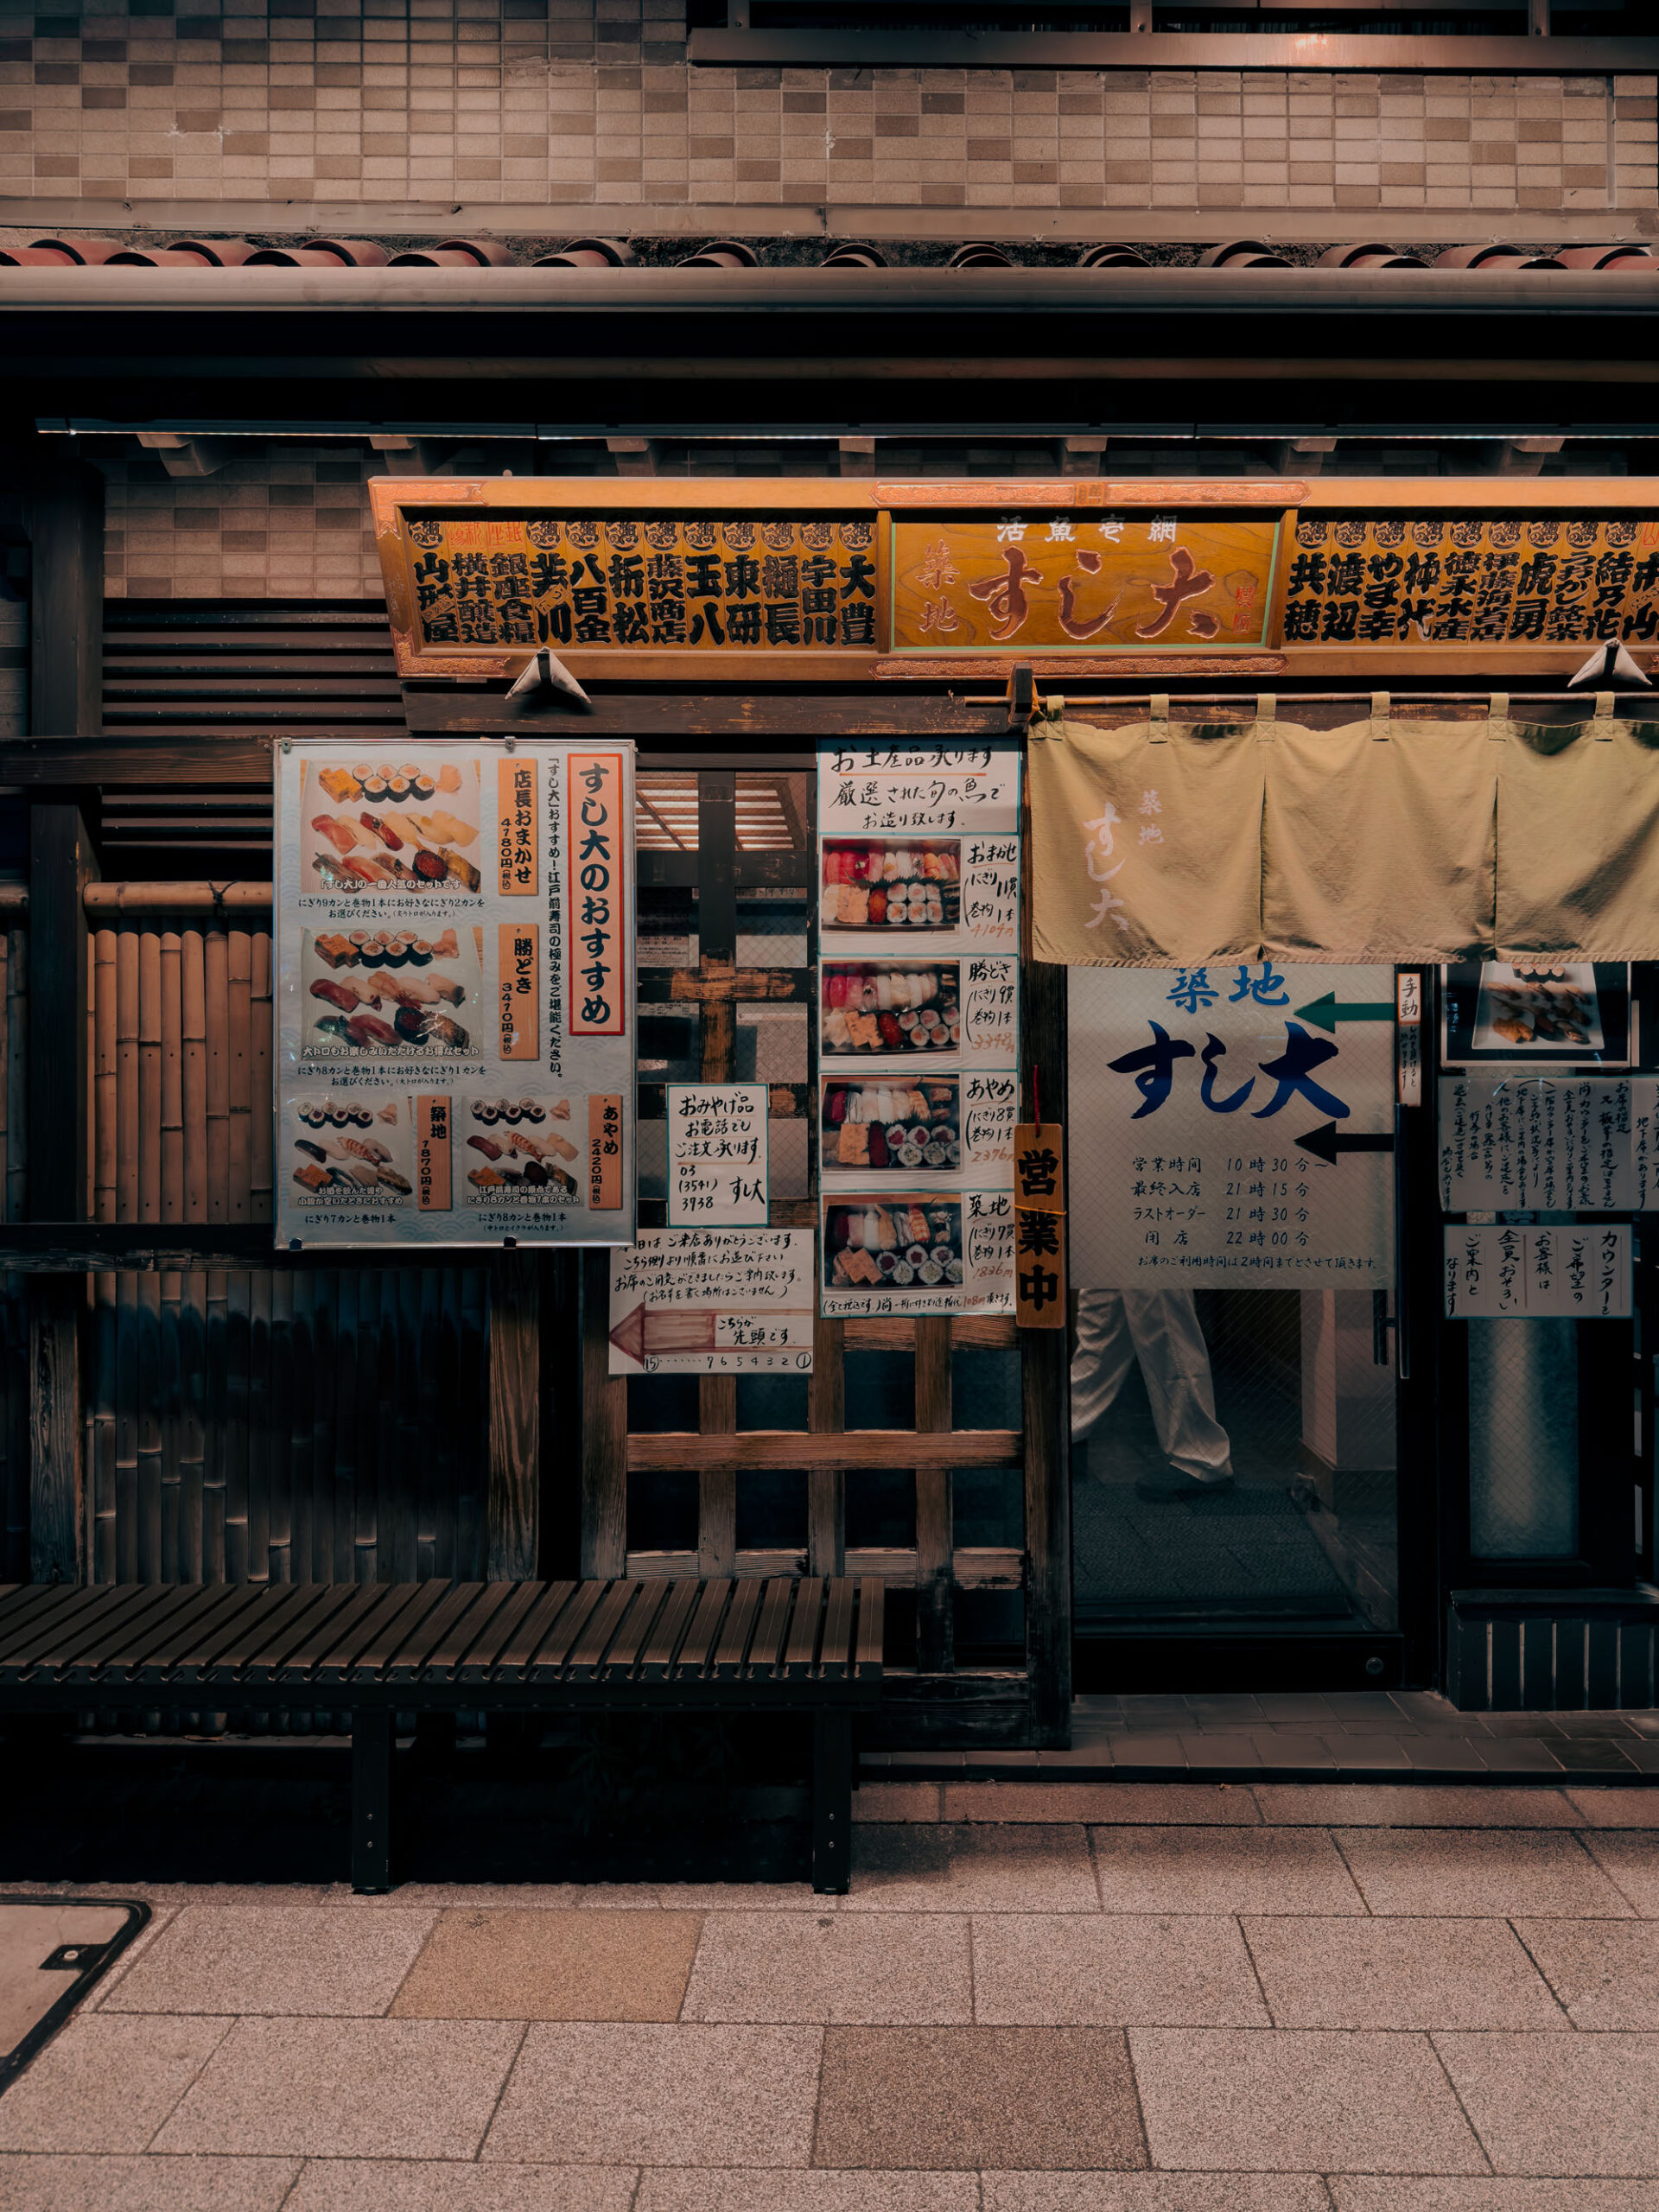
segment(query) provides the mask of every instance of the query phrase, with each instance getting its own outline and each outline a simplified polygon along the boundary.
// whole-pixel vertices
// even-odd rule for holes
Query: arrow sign
[[[1333,1120],[1294,1140],[1298,1148],[1311,1153],[1334,1166],[1340,1154],[1394,1151],[1395,1141],[1393,1135],[1341,1134]]]
[[[1393,1021],[1396,1010],[1391,1001],[1363,1002],[1338,1002],[1332,991],[1295,1011],[1297,1017],[1306,1019],[1331,1033],[1334,1033],[1338,1021]]]

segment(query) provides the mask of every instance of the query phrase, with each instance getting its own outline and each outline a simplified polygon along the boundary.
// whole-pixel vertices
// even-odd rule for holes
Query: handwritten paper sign
[[[1468,1074],[1442,1078],[1440,1084],[1440,1150],[1442,1203],[1446,1211],[1630,1211],[1659,1206],[1651,1135],[1658,1083],[1652,1077],[1618,1079],[1522,1075],[1506,1077]]]
[[[819,996],[823,1311],[841,1315],[1013,1311],[1014,1306],[1013,1154],[1019,1103],[1020,866],[1017,747],[832,744],[819,752]]]
[[[348,744],[295,743],[278,753],[277,1240],[285,1246],[627,1244],[634,1229],[633,748],[561,743],[407,742],[410,760],[365,760],[361,738]]]
[[[1632,1311],[1631,1237],[1628,1224],[1581,1224],[1563,1225],[1473,1224],[1445,1227],[1443,1281],[1445,1314],[1453,1319],[1516,1317],[1628,1318]]]
[[[768,1091],[764,1084],[671,1084],[667,1086],[669,1223],[672,1226],[765,1226],[768,1219]]]
[[[809,1371],[813,1363],[815,1239],[811,1230],[669,1230],[643,1231],[637,1243],[615,1255],[611,1269],[608,1371],[613,1375]]]

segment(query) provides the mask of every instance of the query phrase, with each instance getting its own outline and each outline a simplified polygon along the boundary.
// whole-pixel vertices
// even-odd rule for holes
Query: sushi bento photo
[[[823,1167],[899,1172],[956,1169],[962,1159],[958,1077],[952,1076],[908,1084],[902,1080],[856,1082],[829,1077],[823,1084],[822,1133]]]
[[[826,929],[955,929],[959,922],[961,890],[960,841],[931,838],[913,842],[830,839],[823,841],[819,920]]]
[[[573,1137],[572,1103],[569,1097],[542,1095],[511,1099],[463,1096],[459,1103],[455,1129],[467,1159],[467,1205],[519,1200],[580,1202],[582,1149]]]
[[[376,1204],[410,1205],[415,1192],[411,1102],[392,1092],[364,1090],[346,1099],[324,1092],[290,1100],[285,1119],[292,1184],[297,1186],[299,1204],[330,1210],[372,1199]]]
[[[824,962],[821,970],[821,1048],[827,1056],[941,1052],[956,1049],[960,1044],[959,964],[950,961],[918,966],[892,967],[875,962]]]
[[[913,1286],[925,1290],[963,1283],[962,1199],[921,1193],[906,1199],[838,1199],[824,1207],[823,1281],[826,1287],[906,1288]]]
[[[468,1056],[479,1049],[482,932],[477,926],[462,925],[426,938],[412,930],[304,932],[302,973],[306,1013],[302,1049],[305,1058],[320,1061],[415,1052],[425,1057],[454,1058]]]
[[[429,763],[357,763],[349,767],[308,761],[302,784],[301,848],[305,889],[334,893],[380,893],[476,894],[480,892],[479,777],[477,761]]]

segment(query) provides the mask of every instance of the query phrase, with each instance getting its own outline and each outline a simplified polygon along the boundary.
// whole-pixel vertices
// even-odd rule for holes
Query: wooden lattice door
[[[1011,1320],[979,1317],[816,1322],[810,1377],[616,1377],[608,1373],[608,1262],[596,1252],[583,1265],[582,1573],[598,1575],[880,1573],[889,1581],[889,1665],[897,1694],[914,1706],[897,1732],[1054,1739],[1065,1728],[1067,1637],[1063,1464],[1055,1470],[1056,1351],[1051,1343],[1020,1344]],[[811,756],[785,758],[763,769],[643,766],[639,779],[641,1225],[664,1220],[666,1082],[765,1080],[770,1098],[772,1227],[811,1227],[817,1218],[815,785]]]

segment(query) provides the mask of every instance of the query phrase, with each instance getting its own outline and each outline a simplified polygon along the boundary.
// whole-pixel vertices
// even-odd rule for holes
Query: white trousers
[[[1071,1369],[1072,1440],[1088,1437],[1116,1401],[1135,1362],[1138,1359],[1162,1451],[1173,1467],[1200,1481],[1220,1479],[1231,1474],[1230,1440],[1217,1419],[1211,1364],[1192,1292],[1181,1289],[1147,1290],[1084,1289],[1079,1294],[1076,1350]]]

